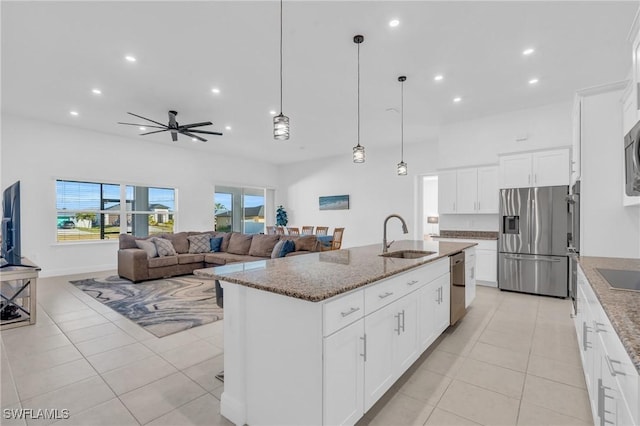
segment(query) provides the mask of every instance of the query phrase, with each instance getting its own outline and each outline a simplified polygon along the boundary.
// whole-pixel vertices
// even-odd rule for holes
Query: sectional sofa
[[[286,253],[280,248],[285,243],[276,246],[280,240],[293,240],[293,250],[285,255],[291,256],[320,251],[320,244],[315,236],[291,236],[213,232],[181,232],[173,234],[162,234],[142,238],[120,233],[118,256],[118,275],[134,282],[189,274],[197,269],[234,263],[276,258]]]

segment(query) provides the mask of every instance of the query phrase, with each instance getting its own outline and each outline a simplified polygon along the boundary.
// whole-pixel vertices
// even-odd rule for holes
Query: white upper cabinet
[[[498,166],[488,166],[486,167],[468,168],[444,171],[439,173],[438,188],[439,214],[459,213],[458,214],[498,213]]]
[[[514,154],[500,156],[500,188],[509,188],[532,187],[570,185],[570,157],[568,148],[553,150]]]
[[[457,175],[455,170],[451,170],[447,171],[438,172],[438,209],[440,214],[456,213]]]

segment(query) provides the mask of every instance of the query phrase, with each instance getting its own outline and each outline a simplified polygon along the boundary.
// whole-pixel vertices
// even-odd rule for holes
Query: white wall
[[[498,164],[500,154],[548,148],[570,146],[572,142],[572,102],[562,102],[529,109],[524,109],[443,126],[439,134],[439,168],[458,168],[483,165]],[[440,230],[462,230],[499,231],[498,215],[457,215],[447,214],[440,217]]]
[[[581,188],[581,255],[590,256],[640,258],[640,206],[622,207],[622,156],[623,145],[621,91],[611,92],[584,97],[582,105]]]
[[[427,221],[429,216],[438,216],[438,180],[437,176],[425,176],[423,179],[423,207],[422,218],[424,229],[423,234],[433,234],[437,235],[439,232],[439,224],[429,224]]]
[[[437,145],[434,141],[425,143],[405,145],[405,159],[410,173],[406,176],[397,176],[396,167],[399,160],[398,147],[384,148],[366,146],[366,162],[362,164],[353,164],[350,146],[345,147],[345,155],[280,167],[279,186],[282,190],[281,197],[277,202],[283,204],[287,210],[290,226],[314,225],[332,227],[344,227],[343,248],[382,242],[383,222],[388,214],[397,213],[404,218],[409,228],[409,234],[404,236],[399,220],[391,219],[388,225],[388,240],[422,239],[421,230],[417,220],[421,221],[418,190],[419,175],[433,173],[437,164]],[[350,210],[319,211],[318,196],[350,194]]]
[[[1,175],[3,188],[17,180],[21,180],[22,254],[42,267],[41,276],[46,276],[116,269],[118,241],[74,243],[56,243],[56,216],[55,179],[63,179],[174,187],[178,192],[176,231],[210,230],[212,226],[214,184],[233,184],[275,188],[277,183],[277,168],[273,165],[209,154],[176,146],[154,144],[141,138],[121,138],[76,128],[56,125],[3,114],[2,118]]]

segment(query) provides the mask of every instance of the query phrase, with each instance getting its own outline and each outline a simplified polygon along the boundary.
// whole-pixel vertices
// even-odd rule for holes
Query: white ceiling
[[[356,142],[356,70],[357,48],[352,39],[356,33],[366,37],[361,47],[361,142],[367,149],[400,143],[400,75],[405,74],[404,139],[407,144],[433,140],[442,124],[570,99],[578,89],[625,79],[631,66],[631,50],[626,39],[639,2],[545,1],[524,2],[394,1],[285,1],[284,6],[284,113],[291,118],[291,140],[273,141],[271,110],[279,110],[279,2],[265,1],[17,2],[2,1],[2,111],[129,138],[132,144],[147,140],[162,144],[181,144],[190,149],[255,158],[279,164],[350,153]],[[169,134],[139,136],[137,127],[117,125],[117,121],[142,122],[126,114],[131,112],[165,123],[170,109],[177,109],[180,124],[211,120],[215,124],[201,129],[224,132],[224,136],[210,136],[207,143],[195,143],[185,136],[172,143]],[[536,48],[534,55],[523,56],[521,52],[529,46]],[[134,64],[123,60],[128,53],[138,58]],[[395,29],[387,24],[393,17],[401,21]],[[445,79],[437,84],[432,77],[441,72]],[[527,82],[535,76],[541,81],[533,87]],[[104,93],[98,97],[90,91],[97,86]],[[464,98],[458,105],[451,102],[455,95]],[[213,87],[221,88],[219,96],[210,92]],[[77,118],[68,114],[71,109],[79,111]]]

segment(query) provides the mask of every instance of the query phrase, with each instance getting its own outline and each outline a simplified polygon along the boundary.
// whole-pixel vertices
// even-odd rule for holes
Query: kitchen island
[[[418,256],[418,252],[432,252],[417,258],[380,257],[381,245],[375,245],[197,270],[195,274],[219,280],[224,289],[224,341],[225,389],[221,399],[221,413],[236,424],[318,425],[323,424],[354,424],[377,401],[449,325],[449,256],[475,245],[470,243],[422,241],[400,241],[393,244],[391,252],[405,251],[408,257]]]

